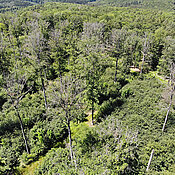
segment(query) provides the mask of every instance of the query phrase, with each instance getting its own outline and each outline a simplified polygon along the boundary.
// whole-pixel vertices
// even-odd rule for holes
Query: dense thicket
[[[15,174],[19,169],[39,159],[44,156],[39,166],[35,169],[35,174],[51,174],[55,173],[70,174],[144,174],[152,147],[155,151],[150,170],[154,173],[165,172],[173,172],[174,160],[173,144],[174,136],[173,130],[174,124],[174,103],[163,135],[161,131],[169,101],[170,87],[164,77],[166,76],[172,86],[174,81],[171,77],[174,60],[175,41],[174,20],[174,13],[158,11],[103,6],[93,7],[82,5],[55,3],[48,3],[41,6],[34,6],[23,9],[14,14],[9,12],[0,15],[0,174]]]

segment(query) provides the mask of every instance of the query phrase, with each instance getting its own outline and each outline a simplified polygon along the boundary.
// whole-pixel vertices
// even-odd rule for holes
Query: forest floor
[[[149,76],[154,77],[160,81],[162,83],[168,85],[168,79],[165,78],[165,77],[158,75],[158,72],[156,71],[150,71],[148,75]]]
[[[25,167],[26,168],[21,168],[20,170],[20,174],[23,175],[34,175],[35,174],[35,170],[39,165],[40,164],[41,164],[44,159],[44,157],[40,157],[42,158],[38,158],[40,159],[38,160],[34,162],[33,162]]]
[[[85,123],[90,127],[94,127],[94,125],[92,123],[92,113],[93,112],[89,111],[85,114],[89,115],[87,117],[87,121]],[[94,111],[94,119],[96,115],[97,115],[98,111]]]

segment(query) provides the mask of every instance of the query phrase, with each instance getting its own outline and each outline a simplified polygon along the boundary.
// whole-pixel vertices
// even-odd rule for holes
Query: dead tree
[[[164,132],[166,123],[167,123],[168,116],[172,105],[173,99],[175,88],[175,64],[173,63],[172,62],[170,73],[170,82],[171,90],[170,97],[170,101],[169,105],[165,119],[162,129],[162,134]]]
[[[171,89],[170,96],[170,100],[167,112],[165,118],[164,123],[162,129],[162,133],[164,132],[165,128],[168,118],[169,113],[172,105],[173,99],[175,88],[175,64],[173,63],[171,64],[170,75],[170,81]],[[148,164],[146,171],[148,171],[151,163],[154,151],[154,149],[152,149],[152,150]]]
[[[118,81],[117,80],[118,68],[118,63],[119,59],[121,59],[123,55],[124,49],[124,43],[126,39],[126,36],[127,34],[125,30],[113,30],[110,37],[108,46],[109,48],[109,49],[111,56],[115,58],[115,71],[114,82]]]
[[[55,105],[58,107],[63,111],[64,115],[65,122],[67,126],[68,132],[69,141],[70,155],[72,163],[74,162],[75,167],[77,168],[77,164],[75,156],[73,152],[72,145],[72,138],[71,133],[70,122],[75,119],[78,116],[81,103],[81,96],[83,92],[82,83],[83,85],[82,80],[79,80],[74,77],[71,75],[63,77],[60,79],[52,83],[48,89],[48,93],[50,98],[51,104]]]
[[[26,39],[25,48],[25,54],[27,58],[28,58],[30,63],[33,67],[35,71],[35,74],[39,74],[37,76],[40,78],[42,87],[43,94],[45,105],[46,110],[47,108],[47,100],[46,96],[44,79],[46,78],[46,70],[45,68],[47,67],[48,63],[49,62],[47,58],[46,47],[46,41],[42,32],[41,33],[41,28],[47,27],[47,24],[39,25],[38,21],[34,21],[36,22],[30,23],[31,27],[33,30],[29,35],[27,41]]]
[[[148,171],[153,157],[154,149],[152,149],[149,161],[147,167],[146,171]]]
[[[6,80],[5,83],[5,87],[7,94],[10,98],[11,103],[13,106],[19,120],[20,125],[26,149],[26,151],[29,155],[30,151],[29,146],[28,147],[27,139],[25,135],[24,128],[23,124],[22,119],[19,112],[19,104],[22,99],[32,90],[33,86],[26,88],[27,82],[27,80],[25,76],[18,77],[17,74],[12,74],[5,77],[3,78]]]
[[[148,37],[146,33],[145,32],[145,37],[143,39],[143,48],[141,52],[142,52],[143,58],[142,56],[142,61],[140,71],[140,75],[142,75],[143,71],[143,66],[146,60],[146,58],[150,56],[149,53],[150,46],[151,40],[149,35]]]

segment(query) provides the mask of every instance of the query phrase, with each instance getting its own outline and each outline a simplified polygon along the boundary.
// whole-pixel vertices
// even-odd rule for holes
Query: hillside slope
[[[99,5],[107,5],[121,7],[131,7],[135,8],[154,9],[168,11],[174,11],[175,9],[175,5],[174,0],[153,0],[155,1],[149,0],[0,0],[0,12],[2,12],[10,10],[15,10],[20,8],[21,7],[25,7],[33,5],[42,4],[49,2],[55,2],[74,3],[80,4]]]
[[[175,7],[174,0],[153,0],[155,1],[151,0],[97,0],[96,3],[99,4],[104,4],[102,5],[106,4],[114,6],[125,7],[141,8],[148,9],[155,9],[169,11],[174,11],[175,9]]]

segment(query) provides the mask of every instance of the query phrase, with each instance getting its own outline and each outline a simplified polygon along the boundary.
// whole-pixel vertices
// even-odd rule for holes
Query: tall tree
[[[49,63],[49,59],[47,53],[47,41],[44,37],[44,35],[42,32],[42,31],[47,25],[48,24],[44,23],[40,25],[39,24],[38,20],[37,20],[31,24],[33,29],[33,30],[29,35],[25,45],[25,49],[26,55],[29,59],[30,64],[33,66],[35,76],[40,78],[42,87],[45,104],[45,108],[47,108],[47,100],[46,96],[44,79],[46,79],[46,68],[47,68]]]
[[[150,50],[151,46],[152,39],[150,34],[145,33],[144,38],[142,40],[142,51],[141,52],[143,56],[142,57],[142,61],[140,69],[140,74],[141,76],[143,72],[143,68],[145,61],[149,61],[149,59],[151,56]]]
[[[169,86],[171,86],[170,99],[169,105],[165,119],[162,129],[162,132],[164,132],[166,123],[167,123],[168,116],[172,105],[173,99],[175,88],[175,63],[172,63],[170,73],[170,81],[171,85]]]
[[[98,102],[98,96],[100,87],[99,86],[99,78],[101,74],[102,74],[104,70],[102,68],[103,62],[103,58],[102,54],[100,54],[104,48],[103,42],[102,44],[103,34],[104,24],[100,23],[85,23],[84,26],[84,30],[82,34],[81,40],[79,44],[80,46],[81,53],[78,57],[82,60],[80,62],[83,70],[82,74],[84,77],[86,81],[86,89],[87,98],[90,104],[92,113],[92,126],[94,123],[94,116],[95,106]]]
[[[20,123],[20,125],[24,141],[26,149],[26,151],[29,155],[30,151],[29,146],[27,142],[27,139],[25,135],[23,123],[22,119],[19,112],[20,105],[20,101],[32,90],[33,86],[27,86],[29,76],[23,71],[19,70],[20,69],[19,67],[16,71],[4,77],[4,85],[6,92],[7,96],[8,94],[9,99],[15,110]]]
[[[114,82],[118,81],[117,80],[118,63],[118,62],[121,57],[122,59],[122,57],[124,53],[124,43],[126,39],[126,34],[128,33],[124,30],[123,29],[119,30],[114,29],[113,31],[112,29],[111,35],[109,39],[108,45],[109,49],[110,55],[115,58],[115,73]]]
[[[9,42],[8,42],[4,32],[2,30],[0,33],[0,74],[4,74],[8,72],[10,64],[10,59],[8,58],[7,49],[9,46]]]
[[[73,73],[75,66],[75,62],[77,54],[76,55],[76,50],[75,46],[77,41],[76,31],[70,29],[70,25],[71,25],[69,21],[65,20],[66,21],[61,21],[58,26],[58,28],[53,29],[50,36],[49,42],[49,46],[51,53],[51,58],[53,61],[53,65],[54,69],[59,77],[61,77],[65,72],[72,71]]]
[[[130,31],[131,32],[127,32],[126,41],[125,39],[124,46],[124,57],[126,57],[127,61],[130,64],[127,66],[132,66],[136,67],[138,66],[138,62],[137,57],[138,59],[139,53],[141,48],[140,37],[138,37],[136,32]]]
[[[159,62],[159,69],[158,69],[160,73],[168,77],[170,76],[171,72],[171,67],[172,63],[175,63],[175,39],[170,36],[169,36],[165,38],[165,42],[163,52],[162,52],[163,54]]]
[[[82,105],[82,96],[81,98],[84,89],[82,80],[78,79],[70,74],[71,75],[67,75],[58,80],[57,80],[51,84],[48,88],[48,90],[49,98],[52,104],[57,106],[58,107],[63,111],[64,115],[65,122],[67,126],[68,131],[69,141],[70,155],[72,163],[74,162],[75,167],[77,167],[77,164],[75,156],[73,152],[72,145],[72,138],[71,133],[70,122],[78,117],[79,113],[80,106]]]
[[[169,105],[165,119],[162,130],[162,132],[164,132],[166,123],[168,118],[169,113],[172,105],[173,99],[175,88],[175,39],[171,38],[172,37],[167,37],[166,40],[164,53],[163,58],[167,60],[165,60],[167,64],[167,68],[169,68],[168,73],[169,71],[169,77],[170,93],[170,100]]]

